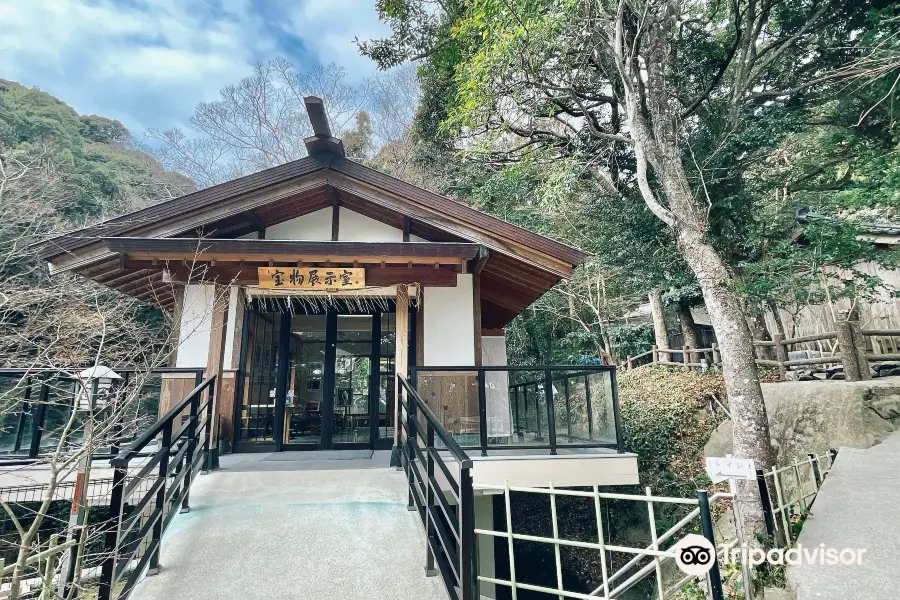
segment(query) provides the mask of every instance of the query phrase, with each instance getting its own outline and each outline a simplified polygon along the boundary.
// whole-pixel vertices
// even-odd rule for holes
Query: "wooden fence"
[[[900,361],[900,353],[896,339],[900,337],[900,329],[862,329],[857,321],[838,321],[836,330],[804,336],[789,338],[776,334],[771,341],[754,341],[758,365],[778,368],[779,380],[786,380],[788,371],[795,367],[808,367],[822,365],[842,366],[845,380],[852,381],[867,380],[871,378],[870,363],[885,361]],[[686,346],[680,348],[662,349],[655,346],[649,351],[627,358],[626,369],[630,370],[636,366],[649,363],[656,365],[692,368],[705,368],[721,365],[721,354],[716,343],[707,348],[693,348]],[[788,354],[792,347],[826,341],[833,350],[822,356],[795,359],[791,360]],[[675,355],[680,355],[681,361],[674,360]]]

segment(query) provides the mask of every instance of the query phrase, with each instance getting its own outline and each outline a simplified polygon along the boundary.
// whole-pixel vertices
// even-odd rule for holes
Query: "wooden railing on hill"
[[[780,380],[786,380],[788,371],[795,367],[833,365],[842,367],[845,381],[867,380],[871,378],[870,363],[889,361],[900,361],[900,353],[884,353],[884,347],[898,348],[891,340],[900,339],[900,329],[861,329],[857,321],[843,321],[838,323],[838,330],[791,338],[776,334],[771,341],[766,340],[754,341],[757,352],[757,364],[762,366],[777,367]],[[654,346],[649,351],[627,358],[625,366],[628,371],[642,364],[694,368],[707,368],[721,365],[721,354],[716,343],[707,348],[693,348],[686,346],[679,348],[662,349]],[[791,359],[788,354],[792,346],[826,341],[833,349],[828,355]],[[674,360],[675,355],[680,355],[680,360]]]

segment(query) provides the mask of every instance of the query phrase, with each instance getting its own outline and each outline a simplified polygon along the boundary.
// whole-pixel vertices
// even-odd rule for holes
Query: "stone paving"
[[[836,462],[817,497],[797,543],[809,550],[822,547],[841,549],[865,549],[861,565],[805,565],[789,568],[788,576],[799,600],[896,600],[900,595],[900,569],[897,565],[900,558],[900,431],[892,434],[882,443],[867,449],[841,448]]]
[[[326,600],[330,599],[351,600],[446,600],[447,595],[440,578],[424,576],[425,539],[416,513],[407,511],[405,475],[388,466],[389,453],[376,452],[370,460],[297,461],[263,461],[264,455],[222,456],[220,471],[198,477],[191,492],[191,513],[176,516],[164,538],[160,574],[143,579],[132,596],[136,600]]]

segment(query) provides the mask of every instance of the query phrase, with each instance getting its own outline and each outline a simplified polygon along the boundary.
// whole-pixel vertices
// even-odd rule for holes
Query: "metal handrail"
[[[90,368],[95,365],[84,365],[82,366],[69,366],[64,369],[60,368],[48,368],[6,367],[0,368],[0,375],[22,375],[55,373],[59,374],[67,371],[80,371]],[[118,367],[111,369],[117,373],[130,373],[147,372],[164,374],[179,373],[195,373],[199,369],[192,367],[150,367],[133,366],[129,367]]]
[[[180,402],[172,408],[163,416],[134,440],[116,456],[110,461],[111,467],[124,466],[154,439],[161,433],[164,428],[183,412],[193,399],[215,382],[217,376],[213,375],[200,383]]]
[[[441,575],[451,600],[474,600],[478,599],[477,562],[475,545],[474,492],[471,470],[472,461],[415,390],[403,376],[398,374],[398,402],[403,410],[397,424],[400,435],[399,444],[401,463],[406,473],[408,484],[408,508],[418,513],[424,527],[427,541],[426,560],[426,572],[430,575]],[[439,483],[437,467],[449,483],[455,506],[451,505]],[[457,481],[445,462],[445,457],[455,459],[459,465]],[[419,421],[419,414],[424,417],[424,424]],[[438,439],[443,446],[436,445]]]
[[[158,570],[162,538],[178,507],[184,512],[189,511],[189,493],[196,473],[201,469],[208,471],[216,376],[212,375],[201,382],[199,373],[196,387],[184,398],[111,460],[114,472],[110,503],[111,517],[107,526],[98,600],[126,600],[145,571],[150,575]],[[141,452],[160,436],[159,449],[149,455]],[[148,459],[137,465],[137,471],[130,471],[131,463],[135,458]],[[186,416],[184,425],[176,432],[175,423]],[[148,479],[151,483],[146,490],[138,491]],[[133,494],[141,494],[135,501],[130,498]],[[200,402],[206,391],[207,400]]]
[[[411,399],[416,405],[417,409],[421,411],[430,425],[434,428],[435,432],[444,444],[449,452],[463,465],[469,467],[471,466],[471,459],[459,445],[447,429],[442,425],[437,417],[427,404],[402,376],[398,376],[398,380],[403,389],[408,393]]]

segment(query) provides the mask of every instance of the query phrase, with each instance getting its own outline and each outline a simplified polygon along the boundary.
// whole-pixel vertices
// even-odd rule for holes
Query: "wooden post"
[[[473,315],[474,337],[474,362],[475,366],[482,366],[483,360],[482,323],[481,298],[481,283],[480,272],[476,271],[472,276],[473,290]]]
[[[682,356],[684,364],[687,369],[690,369],[690,346],[684,345],[682,349]]]
[[[395,373],[404,377],[408,377],[407,368],[407,359],[409,343],[408,338],[408,314],[409,300],[408,289],[405,284],[398,284],[396,295],[396,327]],[[395,384],[394,419],[394,447],[398,447],[399,437],[399,410],[400,404],[399,400],[400,386]]]
[[[657,345],[653,344],[651,352],[653,353],[651,354],[652,360],[652,364],[656,364],[658,361]]]
[[[718,344],[715,342],[711,344],[712,352],[712,361],[713,365],[721,365],[721,356],[718,348]]]
[[[788,355],[787,350],[784,344],[784,334],[775,334],[772,336],[775,343],[775,351],[776,359],[779,363],[779,377],[781,381],[786,380],[787,367],[785,364],[788,360]]]
[[[841,361],[843,365],[845,380],[850,381],[859,381],[861,377],[857,355],[857,349],[853,338],[853,334],[850,321],[840,319],[836,321],[837,333],[837,341],[840,349]]]
[[[865,337],[863,336],[859,319],[859,314],[858,310],[853,310],[848,316],[848,322],[853,340],[854,352],[857,362],[860,380],[871,380],[871,370],[866,356],[867,352]]]
[[[657,289],[649,293],[649,298],[652,321],[654,326],[654,333],[656,346],[661,349],[670,349],[667,328],[665,320],[664,309],[661,290]]]
[[[626,369],[627,371],[631,371],[633,368],[632,361],[632,357],[629,355],[627,358],[627,364]]]
[[[214,405],[209,412],[211,420],[210,425],[210,443],[212,448],[217,448],[219,431],[220,411],[223,380],[223,370],[228,367],[223,365],[225,352],[226,330],[228,321],[229,305],[229,286],[215,285],[213,296],[213,315],[207,363],[206,376],[217,375],[213,397]],[[224,418],[231,419],[231,414],[226,414]]]

